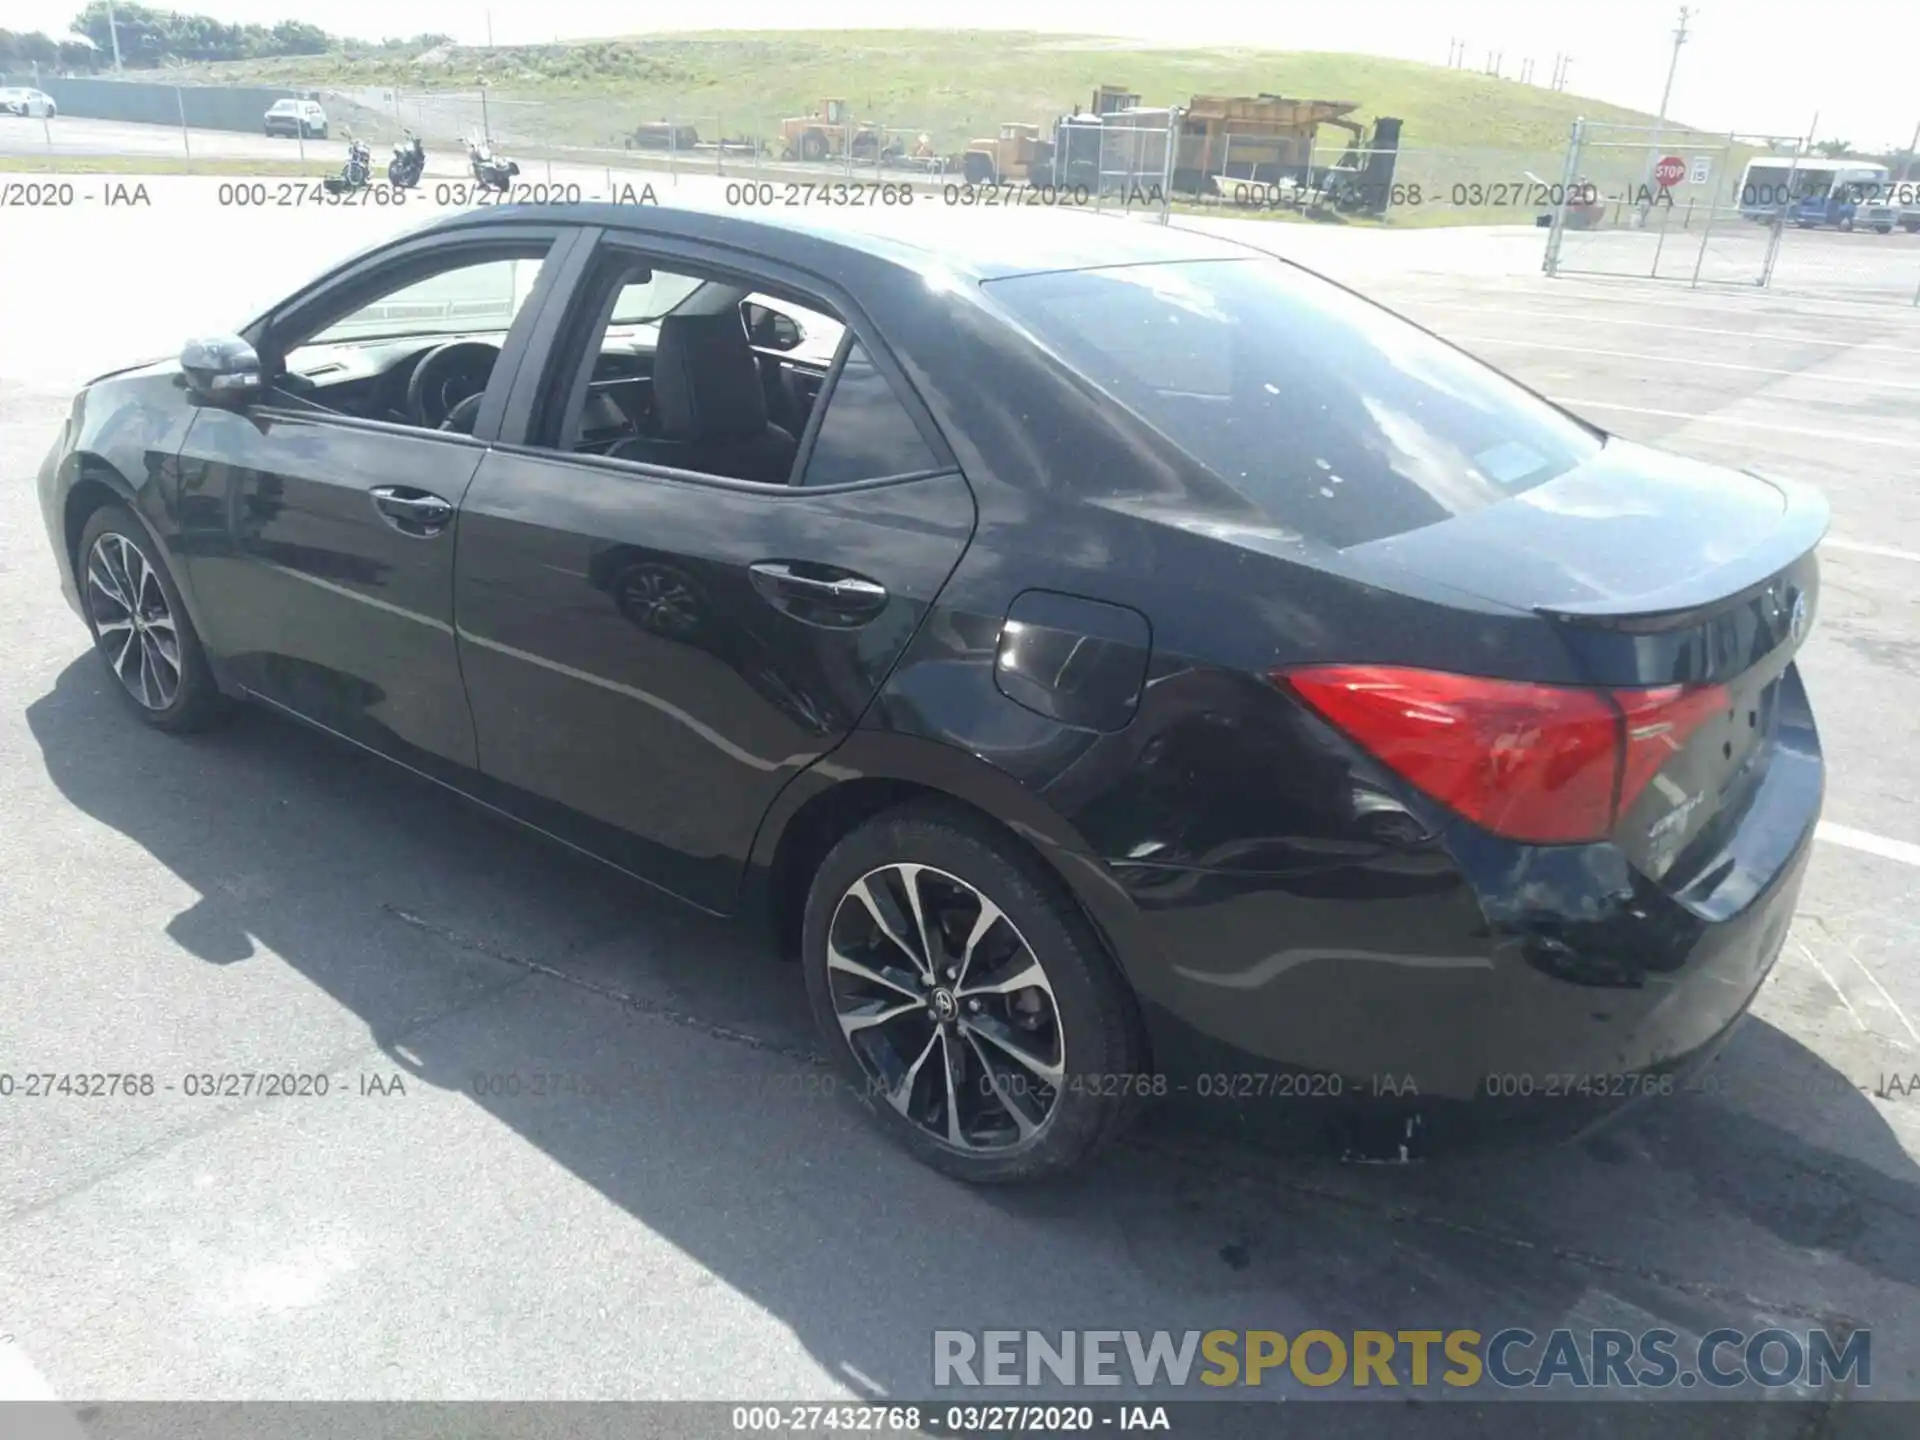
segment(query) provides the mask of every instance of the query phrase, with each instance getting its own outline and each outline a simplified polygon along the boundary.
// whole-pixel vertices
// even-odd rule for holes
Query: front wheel
[[[961,811],[918,805],[882,814],[848,835],[827,855],[814,879],[805,912],[802,957],[814,1018],[858,1100],[893,1138],[934,1168],[971,1183],[1030,1180],[1072,1169],[1120,1133],[1150,1086],[1132,995],[1087,922],[1050,876],[1010,838]]]
[[[76,554],[77,577],[89,630],[115,685],[143,721],[159,729],[182,733],[204,729],[222,718],[227,708],[175,585],[146,527],[126,508],[115,505],[95,510],[83,530]]]

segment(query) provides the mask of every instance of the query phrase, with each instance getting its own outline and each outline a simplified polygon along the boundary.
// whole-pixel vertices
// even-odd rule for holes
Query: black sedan
[[[1637,1097],[1670,1091],[1738,1022],[1784,942],[1823,795],[1823,760],[1795,657],[1813,615],[1826,506],[1815,494],[1616,440],[1360,297],[1262,253],[1191,232],[1077,216],[741,217],[679,208],[499,206],[437,222],[326,273],[241,330],[86,386],[38,477],[61,582],[134,716],[166,731],[201,729],[245,699],[320,727],[712,912],[763,914],[801,966],[822,1033],[867,1109],[922,1158],[967,1180],[1028,1178],[1081,1162],[1154,1095],[1246,1119],[1302,1120],[1351,1147],[1402,1155],[1470,1129],[1583,1128]]]

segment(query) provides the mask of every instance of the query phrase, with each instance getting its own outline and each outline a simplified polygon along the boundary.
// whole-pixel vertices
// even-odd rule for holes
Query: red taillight
[[[1604,838],[1661,767],[1727,699],[1718,686],[1612,691],[1499,680],[1409,668],[1377,666],[1319,666],[1276,672],[1274,678],[1300,695],[1314,710],[1423,792],[1497,835],[1534,844],[1586,843]]]

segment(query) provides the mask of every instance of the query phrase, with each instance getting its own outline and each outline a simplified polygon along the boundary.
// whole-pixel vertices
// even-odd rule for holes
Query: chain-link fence
[[[1559,179],[1564,156],[1553,148],[1364,146],[1317,142],[1310,148],[1277,146],[1267,137],[1228,135],[1214,148],[1207,168],[1183,166],[1175,181],[1180,200],[1230,212],[1254,214],[1290,212],[1322,220],[1361,219],[1398,227],[1469,225],[1536,225],[1556,207],[1565,189]]]
[[[1707,285],[1762,287],[1827,298],[1920,304],[1920,188],[1878,163],[1820,155],[1809,137],[1731,133],[1713,137],[1581,120],[1575,123],[1560,169],[1565,193],[1549,225],[1543,267],[1548,275],[1632,277]]]
[[[325,92],[322,101],[356,133],[412,132],[433,152],[444,149],[460,159],[466,144],[478,137],[521,162],[524,173],[539,174],[543,167],[577,166],[766,179],[793,175],[873,181],[946,176],[953,167],[936,151],[930,130],[910,121],[856,119],[843,113],[796,117],[773,123],[700,111],[696,106],[669,105],[655,114],[611,115],[604,101],[536,100],[488,91],[423,91],[361,89]]]

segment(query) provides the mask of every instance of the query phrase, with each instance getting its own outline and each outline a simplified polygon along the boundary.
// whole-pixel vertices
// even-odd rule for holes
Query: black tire
[[[872,818],[834,846],[815,873],[802,922],[802,964],[816,1024],[855,1097],[878,1125],[924,1163],[967,1183],[1032,1181],[1074,1169],[1118,1136],[1138,1110],[1145,1089],[1145,1048],[1132,995],[1085,918],[1053,877],[1009,837],[958,807],[919,801]],[[983,896],[1004,917],[981,935],[974,961],[988,976],[1024,972],[1029,957],[1044,975],[1045,987],[969,999],[938,962],[925,1013],[889,998],[900,986],[889,980],[885,993],[828,962],[828,936],[846,905],[840,924],[867,927],[877,954],[894,955],[851,892],[857,881],[888,889],[887,866],[916,865],[934,873],[922,892],[946,959],[956,959]],[[908,1109],[921,1094],[940,1116],[912,1119],[887,1100],[879,1076],[889,1068],[913,1074],[904,1062],[881,1064],[856,1052],[853,1040],[843,1031],[841,1005],[858,1004],[848,987],[910,1011],[897,1024],[907,1027],[902,1054],[929,1036],[926,1054],[945,1057],[945,1043],[933,1031],[946,1028],[965,1072],[954,1109],[964,1116],[972,1108],[980,1146],[956,1146],[926,1126],[945,1124],[947,1094],[906,1086]],[[980,1043],[985,1031],[966,1026],[988,1025],[1025,1044],[1025,1036],[1008,1023],[1016,1010],[1039,1020],[1032,1048],[1060,1070],[1059,1084],[1034,1084],[996,1045]],[[1013,1135],[1011,1107],[998,1087],[1016,1087],[1028,1133]],[[891,1054],[894,1027],[862,1029]],[[935,1000],[946,994],[949,1025],[934,1025]],[[920,1068],[920,1081],[945,1078],[941,1068]],[[896,956],[891,975],[912,978]],[[964,909],[966,888],[975,892],[972,911]],[[891,913],[908,914],[895,898]]]
[[[74,563],[88,628],[113,689],[143,722],[171,734],[205,730],[225,719],[230,709],[213,676],[201,643],[158,546],[144,524],[128,508],[110,504],[94,511],[81,532]],[[117,669],[110,649],[111,635],[102,638],[101,624],[114,623],[114,602],[104,599],[90,581],[89,570],[96,546],[105,538],[112,547],[114,537],[137,553],[151,570],[176,637],[178,681],[171,698],[162,706],[143,703]]]
[[[827,143],[824,135],[816,130],[809,130],[802,135],[799,148],[801,158],[806,161],[817,162],[824,160],[827,153]]]

